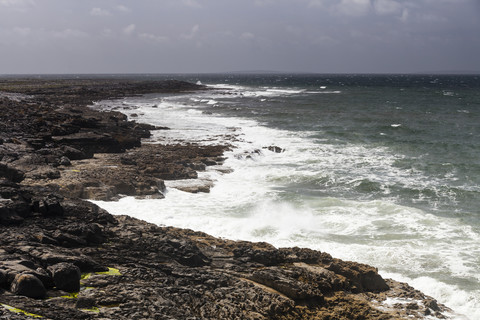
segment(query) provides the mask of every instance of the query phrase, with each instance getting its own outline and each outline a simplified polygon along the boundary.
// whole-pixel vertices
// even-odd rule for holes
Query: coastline
[[[227,146],[219,146],[210,150],[197,146],[170,146],[171,150],[154,150],[142,147],[140,141],[156,128],[131,122],[118,112],[100,113],[85,106],[95,101],[151,92],[176,92],[203,88],[194,85],[177,82],[146,83],[129,87],[129,82],[117,82],[117,91],[113,90],[111,80],[93,86],[87,79],[84,83],[63,81],[37,87],[24,82],[15,85],[11,92],[35,96],[31,100],[19,95],[18,101],[2,98],[2,108],[15,108],[16,117],[10,117],[2,133],[13,127],[19,130],[2,139],[2,203],[1,246],[2,264],[0,303],[53,319],[64,319],[67,313],[71,319],[110,318],[114,319],[159,318],[181,318],[307,319],[312,318],[369,319],[422,318],[426,316],[441,318],[448,309],[405,284],[383,279],[373,267],[335,259],[326,253],[300,248],[278,249],[264,243],[235,242],[217,239],[202,233],[168,227],[163,228],[128,217],[114,217],[95,206],[78,198],[113,200],[119,194],[139,196],[161,196],[163,179],[195,178],[195,171],[210,163],[221,163],[221,155]],[[72,300],[53,283],[55,267],[59,263],[68,263],[74,274],[90,274],[82,283],[78,294]],[[12,293],[12,284],[19,282],[22,274],[30,274],[42,283],[49,300],[28,299]],[[8,311],[0,307],[0,316],[9,319],[29,317]],[[127,170],[120,170],[122,175],[109,176],[116,165],[135,169],[129,176]],[[154,164],[145,160],[154,152],[163,159],[172,160]],[[55,128],[55,135],[40,133],[42,128]],[[88,172],[81,180],[75,170]],[[88,168],[70,169],[73,164]],[[140,173],[142,178],[138,180],[131,179]],[[19,119],[12,127],[12,118]],[[133,155],[130,150],[142,150]],[[67,185],[67,181],[81,183]],[[101,183],[92,185],[93,180]]]

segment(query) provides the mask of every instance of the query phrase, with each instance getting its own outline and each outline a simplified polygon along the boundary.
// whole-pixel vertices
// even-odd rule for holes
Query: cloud
[[[259,6],[259,7],[271,5],[275,3],[275,1],[273,0],[255,0],[254,3],[255,6]]]
[[[67,29],[60,31],[54,31],[53,33],[53,37],[63,39],[82,38],[88,37],[88,35],[87,33],[80,30],[67,28],[69,29]]]
[[[193,39],[197,34],[199,30],[199,25],[197,24],[198,25],[194,25],[191,30],[190,33],[186,34],[182,34],[181,37],[188,40]]]
[[[182,3],[187,6],[189,7],[196,8],[200,8],[203,6],[200,4],[195,0],[182,0]]]
[[[92,8],[90,12],[90,15],[95,16],[109,16],[112,14],[107,10],[96,7],[94,8]]]
[[[132,35],[136,28],[136,25],[135,24],[131,24],[127,26],[123,29],[123,33],[127,35]]]
[[[322,46],[329,46],[333,45],[338,44],[338,41],[327,35],[321,35],[312,39],[312,44]]]
[[[403,9],[402,14],[400,18],[400,19],[402,22],[406,22],[408,20],[409,16],[409,10],[407,9]]]
[[[107,38],[114,36],[114,32],[109,28],[104,28],[101,33],[101,36]]]
[[[32,29],[27,27],[21,28],[23,27],[15,27],[13,30],[15,34],[21,36],[25,37],[31,35],[32,31]]]
[[[36,3],[32,0],[0,0],[0,6],[7,7],[21,7],[26,6],[33,5]]]
[[[247,32],[245,32],[241,34],[240,37],[241,40],[248,40],[246,41],[252,40],[256,37],[255,36],[253,33]]]
[[[373,4],[376,13],[381,15],[398,14],[402,13],[403,11],[402,5],[398,2],[394,0],[376,0]]]
[[[124,13],[132,11],[131,10],[131,9],[123,5],[118,5],[117,7],[116,5],[116,10],[121,11],[119,12],[124,12]]]
[[[332,14],[336,15],[359,16],[363,16],[367,14],[370,10],[372,6],[371,1],[373,0],[308,0],[308,7],[321,8],[319,9],[328,10]]]
[[[338,4],[336,5],[335,10],[342,14],[350,16],[362,16],[366,14],[367,14],[371,7],[371,5],[370,0],[343,0]]]
[[[137,36],[140,38],[149,41],[159,43],[165,43],[169,41],[169,38],[164,36],[155,35],[150,33],[142,33]]]
[[[323,8],[324,6],[324,4],[322,0],[311,0],[310,2],[309,0],[308,6],[311,7],[319,7]]]

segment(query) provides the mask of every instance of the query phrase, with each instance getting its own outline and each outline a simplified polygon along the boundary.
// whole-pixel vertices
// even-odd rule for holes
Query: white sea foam
[[[256,241],[267,241],[277,246],[301,246],[328,252],[339,258],[357,261],[377,266],[382,274],[407,282],[457,311],[469,315],[471,319],[480,319],[480,291],[468,282],[479,284],[480,235],[459,218],[437,216],[417,209],[396,203],[395,199],[373,200],[366,198],[353,200],[332,196],[317,196],[318,191],[340,188],[359,188],[366,180],[383,186],[379,192],[390,193],[385,181],[411,189],[429,187],[434,190],[442,183],[415,171],[396,167],[394,162],[402,160],[402,156],[391,153],[387,148],[348,144],[341,147],[310,138],[311,132],[290,132],[260,126],[256,121],[203,113],[209,101],[219,101],[220,92],[210,92],[199,96],[135,99],[124,101],[124,105],[135,105],[139,109],[124,112],[139,114],[138,120],[161,126],[169,126],[171,130],[156,132],[150,142],[167,143],[188,140],[200,143],[232,143],[237,147],[228,153],[225,165],[235,171],[229,174],[214,170],[201,173],[199,177],[205,181],[216,181],[210,193],[191,194],[175,189],[176,182],[167,183],[168,193],[164,200],[137,200],[133,198],[124,198],[117,202],[95,202],[114,214],[128,214],[157,224],[181,227],[207,232],[215,236]],[[219,85],[246,95],[265,94],[269,88],[255,89],[229,85]],[[285,186],[305,183],[312,189],[312,196]],[[286,150],[281,153],[274,153],[263,147],[276,145]],[[268,91],[273,95],[283,95],[283,92]],[[453,280],[466,283],[460,288]],[[158,108],[152,108],[152,100]]]
[[[239,96],[248,97],[265,97],[286,96],[302,94],[337,94],[342,92],[338,90],[323,90],[327,88],[322,86],[320,91],[315,91],[303,89],[293,88],[262,87],[252,87],[236,85],[224,84],[214,84],[212,85],[208,85],[209,87],[223,91],[228,89],[231,98],[235,98]],[[228,98],[228,95],[223,95],[222,98]]]

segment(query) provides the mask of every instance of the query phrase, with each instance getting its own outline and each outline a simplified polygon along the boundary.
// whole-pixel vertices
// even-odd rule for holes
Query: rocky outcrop
[[[106,318],[111,319],[321,319],[396,319],[407,318],[420,319],[426,314],[439,318],[446,309],[430,298],[404,284],[383,279],[374,267],[338,260],[323,252],[298,248],[277,249],[266,243],[237,242],[215,238],[203,233],[169,227],[160,227],[126,216],[114,217],[90,203],[63,200],[62,204],[65,214],[61,217],[34,215],[15,226],[0,227],[0,269],[5,276],[0,295],[2,303],[52,319],[64,319],[65,314],[72,313],[72,319]],[[21,298],[12,288],[17,278],[29,274],[28,278],[36,277],[36,286],[45,288],[46,300]],[[390,310],[385,302],[389,299],[402,299],[416,305],[402,304]],[[61,281],[56,277],[62,272]],[[73,287],[63,285],[72,282]]]
[[[276,248],[268,244],[218,239],[203,233],[169,227],[161,227],[126,216],[115,217],[91,203],[78,198],[113,199],[121,194],[139,196],[161,196],[164,179],[194,179],[197,171],[220,164],[226,146],[168,145],[139,145],[140,137],[147,137],[152,128],[131,122],[119,113],[102,113],[80,106],[93,100],[160,90],[189,90],[197,87],[179,82],[143,83],[85,81],[80,84],[61,80],[56,82],[23,82],[18,92],[36,95],[36,100],[0,99],[0,266],[0,319],[30,319],[37,316],[52,319],[420,319],[425,316],[441,319],[447,308],[405,284],[382,278],[374,267],[336,259],[323,252],[298,248]],[[402,301],[391,307],[388,301]],[[282,152],[278,147],[269,151]]]

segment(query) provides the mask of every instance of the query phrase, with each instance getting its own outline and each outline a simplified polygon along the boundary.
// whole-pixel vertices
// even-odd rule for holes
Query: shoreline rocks
[[[336,259],[323,252],[299,248],[275,248],[269,244],[219,239],[200,232],[170,227],[161,227],[126,216],[113,216],[97,206],[80,198],[111,200],[123,194],[142,197],[161,196],[167,179],[196,179],[196,172],[223,163],[222,153],[230,146],[164,145],[139,144],[153,128],[127,120],[122,114],[109,112],[102,113],[86,107],[91,101],[152,92],[174,92],[204,88],[180,82],[143,82],[84,80],[22,80],[17,85],[5,80],[0,82],[0,90],[29,95],[29,99],[16,93],[13,100],[0,96],[0,246],[0,319],[28,319],[39,316],[52,319],[421,319],[427,316],[441,320],[449,309],[405,284],[381,277],[376,269],[370,266]],[[279,147],[271,147],[271,152],[283,152]],[[391,306],[388,301],[402,301]]]

